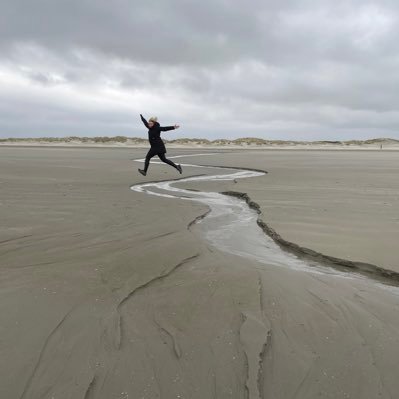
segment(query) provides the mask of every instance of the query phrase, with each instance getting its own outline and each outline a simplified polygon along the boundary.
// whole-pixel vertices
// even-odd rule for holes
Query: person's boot
[[[142,169],[138,169],[139,173],[140,173],[144,176],[146,176],[146,171]]]
[[[182,173],[182,168],[180,164],[178,166],[177,164],[177,169],[181,175]]]

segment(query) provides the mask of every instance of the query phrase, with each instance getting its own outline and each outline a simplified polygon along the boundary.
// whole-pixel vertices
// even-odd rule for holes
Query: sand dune
[[[399,140],[390,138],[379,138],[364,140],[347,140],[343,141],[323,140],[312,141],[296,140],[271,140],[254,137],[245,137],[236,139],[217,139],[211,140],[200,138],[181,138],[170,140],[164,139],[170,148],[181,148],[190,149],[194,148],[239,149],[298,149],[319,150],[323,149],[330,150],[392,150],[396,151],[399,150]],[[139,148],[147,147],[148,143],[147,139],[138,137],[127,137],[123,136],[105,137],[80,137],[73,136],[69,137],[52,137],[30,138],[8,138],[0,139],[0,146],[45,146],[88,147],[117,147],[124,148],[128,147]]]

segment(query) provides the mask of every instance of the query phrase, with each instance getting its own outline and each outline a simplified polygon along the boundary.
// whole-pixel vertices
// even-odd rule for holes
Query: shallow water
[[[174,180],[138,184],[131,187],[133,191],[145,193],[162,197],[193,201],[207,205],[211,211],[203,219],[199,219],[196,223],[202,236],[213,246],[220,250],[272,266],[285,267],[292,269],[305,271],[316,274],[331,275],[347,278],[354,278],[354,274],[338,270],[328,266],[301,259],[291,253],[285,251],[263,232],[257,223],[258,214],[242,199],[214,192],[192,191],[177,187],[174,184],[197,181],[222,181],[263,176],[265,173],[251,170],[220,168],[223,173],[203,176],[197,176]],[[219,168],[191,164],[182,164],[182,166],[205,168],[215,170]],[[357,274],[356,278],[365,278]],[[137,162],[143,162],[139,158]],[[163,162],[151,162],[161,164]],[[206,154],[195,154],[198,156]]]

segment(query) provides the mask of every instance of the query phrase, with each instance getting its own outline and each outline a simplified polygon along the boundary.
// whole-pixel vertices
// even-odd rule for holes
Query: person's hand
[[[177,129],[181,126],[176,124],[175,124],[174,127],[176,129]]]

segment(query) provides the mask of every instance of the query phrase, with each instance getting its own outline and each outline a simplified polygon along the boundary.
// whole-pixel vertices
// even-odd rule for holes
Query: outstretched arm
[[[163,131],[167,131],[177,129],[181,126],[177,125],[176,123],[174,126],[170,126],[160,127],[160,130]]]
[[[147,121],[142,115],[141,113],[140,115],[141,119],[144,125],[148,128],[149,128],[149,126]]]

